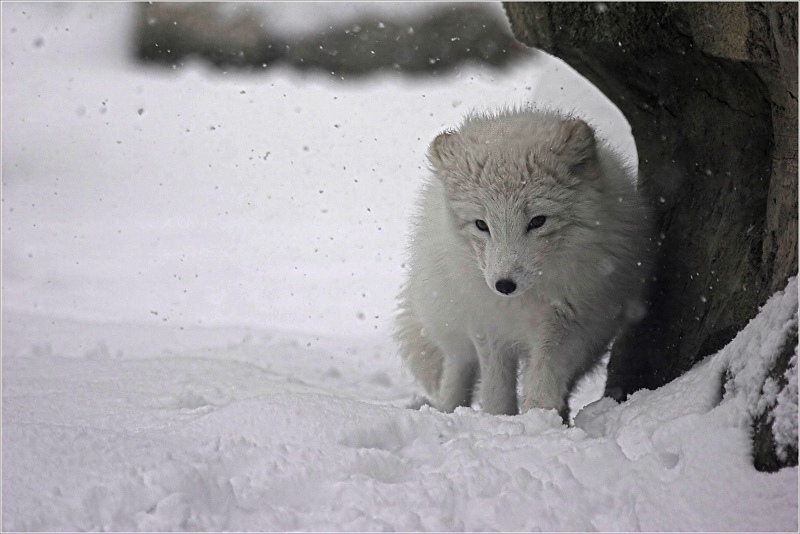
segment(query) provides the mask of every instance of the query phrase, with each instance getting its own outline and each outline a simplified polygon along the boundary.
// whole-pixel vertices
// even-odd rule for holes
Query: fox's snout
[[[514,280],[507,278],[503,278],[498,280],[495,284],[495,289],[500,293],[504,295],[510,295],[515,292],[517,288],[517,284]]]
[[[484,277],[488,287],[499,296],[510,297],[516,296],[524,292],[527,288],[524,265],[524,252],[519,247],[502,242],[492,244],[485,249],[484,264]]]

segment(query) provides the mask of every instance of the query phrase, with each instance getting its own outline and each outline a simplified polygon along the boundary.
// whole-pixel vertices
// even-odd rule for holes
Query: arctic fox
[[[517,414],[533,408],[556,409],[567,422],[569,394],[579,379],[595,366],[621,327],[644,314],[642,292],[651,257],[649,210],[635,188],[636,175],[609,146],[597,142],[591,126],[577,118],[528,108],[467,116],[460,128],[437,135],[427,151],[433,175],[423,188],[410,239],[407,281],[400,292],[395,337],[404,360],[438,409],[449,412],[471,404],[476,382],[482,411],[493,414]],[[517,391],[518,361],[521,365],[519,403]]]

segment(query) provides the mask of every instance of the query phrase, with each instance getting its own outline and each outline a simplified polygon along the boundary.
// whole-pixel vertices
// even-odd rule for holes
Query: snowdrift
[[[341,374],[329,372],[316,387],[269,370],[295,351],[275,336],[251,333],[238,344],[137,359],[100,349],[56,355],[51,347],[4,348],[3,433],[3,526],[5,530],[351,530],[355,531],[416,530],[724,531],[796,530],[797,524],[797,467],[765,475],[754,470],[750,454],[750,422],[769,361],[797,317],[796,279],[788,290],[773,297],[758,316],[725,348],[679,379],[655,391],[640,391],[621,405],[604,398],[580,411],[574,428],[564,427],[555,411],[535,410],[516,417],[486,415],[468,408],[447,415],[427,408],[417,411],[378,401],[354,400],[336,393]],[[91,339],[114,329],[5,315],[4,337],[62,338],[68,330]],[[388,376],[363,376],[365,390],[392,390]],[[736,370],[731,386],[723,391],[725,370]],[[260,365],[250,358],[261,353]],[[152,340],[167,333],[153,332]]]

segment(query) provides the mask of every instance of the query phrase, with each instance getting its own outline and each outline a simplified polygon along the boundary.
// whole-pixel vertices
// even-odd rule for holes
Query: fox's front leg
[[[557,322],[550,331],[545,331],[539,342],[531,345],[530,357],[522,378],[523,394],[521,413],[533,408],[556,409],[565,423],[569,422],[568,398],[573,387],[582,376],[593,367],[602,351],[602,346],[597,344],[596,339],[602,338],[597,332],[584,327],[574,322]]]
[[[436,401],[437,408],[442,411],[450,413],[460,406],[470,406],[472,402],[472,396],[478,371],[478,363],[474,346],[468,340],[464,339],[457,342],[450,340],[440,346],[445,354],[443,361],[443,368]]]
[[[575,348],[570,346],[570,337],[563,320],[554,316],[540,323],[539,335],[529,343],[530,352],[521,377],[522,397],[520,404],[520,413],[524,413],[534,408],[547,409],[555,409],[567,424],[569,420],[569,410],[567,402],[569,384],[572,376],[571,351]]]
[[[522,378],[522,396],[520,410],[523,413],[533,408],[554,409],[560,414],[565,424],[569,424],[569,412],[568,399],[572,390],[579,379],[595,365],[612,333],[608,329],[608,321],[587,321],[587,317],[577,315],[572,305],[554,306],[547,317],[539,323],[538,335],[529,342],[530,352]]]
[[[479,391],[481,408],[484,412],[495,415],[515,415],[519,413],[516,388],[517,378],[517,354],[502,345],[486,339],[485,336],[474,339],[480,365]]]
[[[437,408],[443,412],[452,413],[457,407],[464,406],[470,406],[472,402],[472,394],[475,382],[477,371],[477,366],[475,362],[469,361],[464,361],[454,358],[449,360],[445,360],[437,401]]]
[[[552,358],[546,351],[533,350],[522,374],[522,398],[520,404],[520,413],[524,413],[534,408],[549,409],[555,409],[561,416],[565,423],[569,420],[569,411],[567,403],[568,392],[567,388],[568,378],[559,375],[553,365]]]

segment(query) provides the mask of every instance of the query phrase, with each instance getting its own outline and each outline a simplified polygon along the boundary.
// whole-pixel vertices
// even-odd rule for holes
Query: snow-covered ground
[[[776,296],[734,342],[686,376],[654,392],[641,391],[620,406],[606,399],[587,407],[567,429],[553,412],[535,411],[516,417],[493,417],[467,408],[448,414],[402,407],[416,390],[397,358],[390,337],[394,297],[401,282],[408,217],[424,176],[426,143],[470,110],[535,102],[580,112],[633,158],[631,134],[618,112],[559,61],[536,53],[503,73],[474,65],[428,80],[388,74],[353,82],[277,69],[251,75],[213,70],[200,63],[172,71],[136,66],[127,52],[134,6],[127,4],[2,4],[2,530],[797,530],[797,468],[766,474],[755,471],[750,462],[748,417],[769,357],[797,307],[796,279],[788,292]],[[600,372],[584,385],[578,405],[597,399],[604,379]],[[796,435],[796,395],[779,427]],[[739,378],[722,395],[720,375],[727,368],[740,369]],[[318,24],[325,11],[307,8],[293,23]]]

